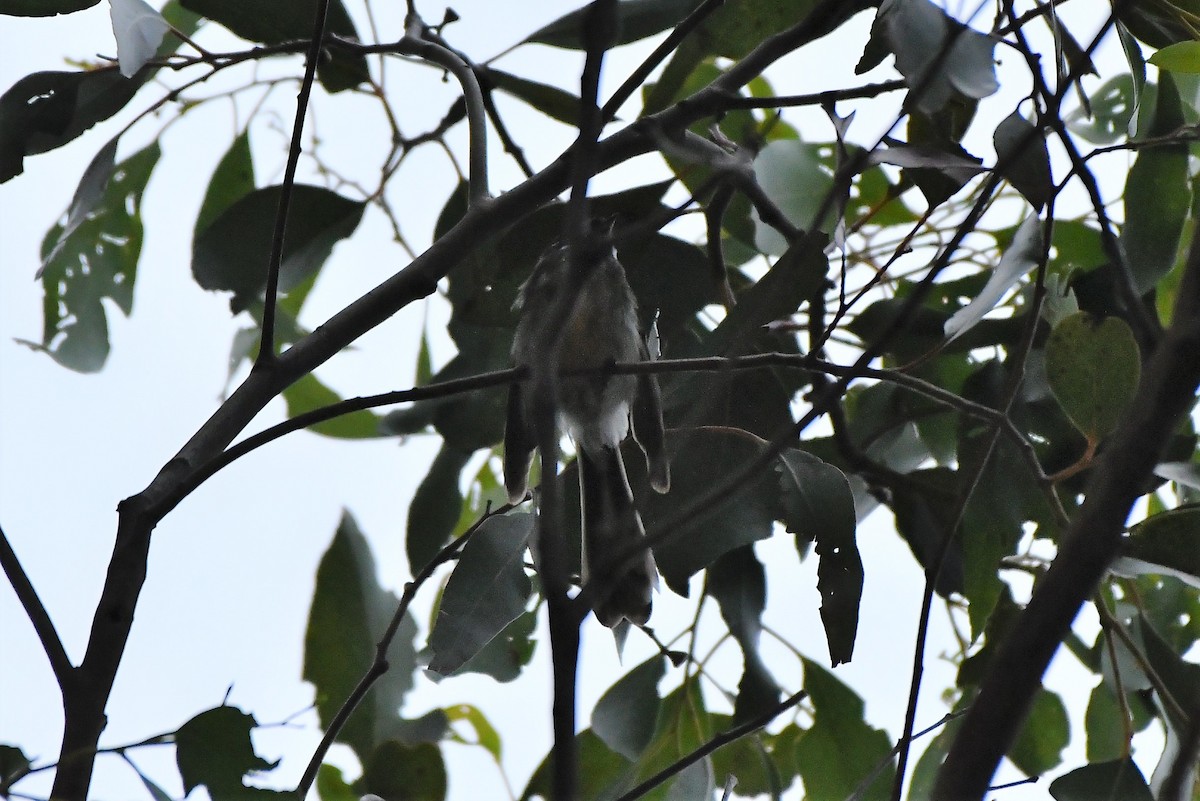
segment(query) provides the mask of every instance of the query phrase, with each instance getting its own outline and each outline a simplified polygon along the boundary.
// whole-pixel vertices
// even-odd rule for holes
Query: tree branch
[[[279,281],[287,223],[299,159],[302,149],[302,136],[317,65],[320,58],[330,0],[320,0],[317,5],[313,34],[308,45],[305,62],[305,71],[298,96],[294,122],[280,194],[267,270],[266,283],[259,352],[254,367],[261,369],[273,364],[275,356],[275,322]]]
[[[23,568],[2,527],[0,527],[0,564],[35,631],[49,661],[56,680],[60,688],[71,681],[74,670],[53,622]]]
[[[1085,501],[1064,538],[1056,559],[1036,588],[1030,602],[999,649],[940,772],[933,796],[940,801],[982,798],[997,764],[1016,735],[1043,674],[1080,608],[1120,551],[1125,520],[1179,421],[1193,408],[1200,379],[1200,362],[1194,355],[1200,351],[1200,240],[1192,241],[1172,323],[1146,366],[1136,394],[1087,484]]]

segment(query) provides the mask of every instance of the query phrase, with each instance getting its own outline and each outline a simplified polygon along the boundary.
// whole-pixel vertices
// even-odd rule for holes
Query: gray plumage
[[[559,426],[577,445],[583,539],[582,582],[598,577],[599,591],[594,605],[597,618],[610,628],[625,618],[636,624],[644,624],[650,615],[652,589],[657,583],[657,572],[649,550],[629,566],[616,571],[607,561],[645,535],[634,501],[618,446],[632,430],[646,455],[651,484],[659,493],[669,489],[669,468],[664,449],[661,403],[656,379],[649,375],[560,375],[555,384]],[[561,331],[545,332],[546,321],[568,281],[569,266],[565,247],[559,244],[546,251],[521,289],[515,307],[521,311],[512,349],[513,362],[520,367],[544,364],[541,342],[557,345],[560,371],[599,369],[614,363],[646,360],[650,357],[638,326],[637,305],[623,268],[611,250],[590,267]],[[514,384],[510,389],[505,436],[504,477],[511,502],[523,500],[536,443],[528,385]]]

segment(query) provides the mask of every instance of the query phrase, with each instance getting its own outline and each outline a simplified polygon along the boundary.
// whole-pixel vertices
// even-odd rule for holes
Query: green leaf
[[[460,722],[469,723],[475,732],[476,738],[475,744],[485,748],[493,757],[497,763],[501,764],[502,752],[502,744],[499,734],[486,717],[478,708],[469,704],[460,704],[444,709],[446,716],[451,723]],[[458,738],[462,742],[469,742]]]
[[[661,704],[653,738],[636,764],[635,781],[640,782],[697,749],[712,737],[712,720],[706,708],[697,682],[689,680],[664,698]],[[714,784],[711,759],[707,757],[685,769],[672,780],[654,789],[641,798],[652,801],[672,800],[686,801],[711,797]]]
[[[181,0],[184,7],[224,26],[237,35],[247,40],[267,44],[277,44],[291,40],[303,40],[311,38],[319,0],[212,0]],[[369,78],[365,56],[352,56],[337,48],[331,48],[318,66],[318,78],[327,91],[334,93],[353,88]],[[355,40],[360,38],[342,0],[330,0],[324,32]]]
[[[1008,758],[1028,776],[1039,776],[1061,763],[1062,751],[1070,741],[1070,729],[1065,706],[1057,694],[1041,688],[1033,700],[1033,704],[1022,730],[1008,751]]]
[[[16,16],[26,16],[35,17],[74,13],[98,4],[101,0],[0,0],[0,14]]]
[[[1121,232],[1120,242],[1125,251],[1138,293],[1145,294],[1173,268],[1177,260],[1183,227],[1191,205],[1188,164],[1188,144],[1180,142],[1140,150],[1126,179],[1124,198],[1125,222]],[[1153,119],[1146,136],[1170,136],[1184,124],[1181,98],[1170,73],[1161,73]]]
[[[524,559],[528,540],[534,529],[533,515],[520,513],[488,518],[463,549],[458,563],[447,583],[429,641],[432,656],[428,666],[429,670],[442,676],[449,676],[460,670],[464,664],[524,612],[531,590],[531,582],[524,569]]]
[[[1140,378],[1140,353],[1128,324],[1115,316],[1098,321],[1084,311],[1065,319],[1054,329],[1046,343],[1045,356],[1047,378],[1053,394],[1076,427],[1092,441],[1098,441],[1114,430],[1121,415],[1132,400]]]
[[[286,388],[282,393],[287,405],[287,417],[294,418],[305,413],[332,405],[343,400],[338,394],[326,386],[312,373],[307,373],[300,379]],[[358,439],[382,436],[379,416],[369,410],[364,409],[327,420],[308,427],[309,431],[334,438]]]
[[[260,298],[265,287],[268,261],[282,186],[276,185],[257,190],[241,197],[223,211],[193,242],[192,271],[196,282],[205,289],[233,291],[231,306],[236,313]],[[293,187],[280,274],[280,292],[286,293],[320,270],[337,242],[351,235],[361,219],[365,206],[321,187],[298,184]]]
[[[1057,801],[1094,801],[1098,799],[1120,799],[1124,801],[1153,801],[1153,795],[1136,763],[1131,759],[1127,759],[1086,765],[1057,778],[1049,786],[1050,795]]]
[[[102,301],[108,297],[127,315],[132,311],[133,291],[142,242],[141,201],[148,179],[161,153],[156,142],[113,167],[112,162],[116,140],[105,146],[89,166],[76,194],[65,226],[51,228],[43,243],[41,277],[44,293],[43,341],[39,344],[24,343],[45,352],[65,367],[82,372],[96,372],[103,367],[109,351],[107,313]]]
[[[198,714],[182,725],[175,734],[176,760],[186,795],[200,785],[206,786],[213,797],[236,794],[244,789],[242,778],[248,773],[273,769],[277,763],[268,762],[256,754],[250,736],[251,731],[258,725],[253,716],[233,707],[223,705]]]
[[[696,5],[695,0],[622,0],[617,6],[619,32],[616,45],[627,44],[656,34],[678,24]],[[539,43],[561,48],[582,50],[586,47],[582,27],[587,9],[582,8],[561,17],[536,31],[523,41],[527,43]]]
[[[1150,56],[1148,62],[1156,67],[1174,72],[1189,73],[1200,73],[1200,42],[1192,41],[1186,41],[1173,44],[1159,50]]]
[[[1164,48],[1174,43],[1189,41],[1195,38],[1195,18],[1200,12],[1200,5],[1194,0],[1177,0],[1173,2],[1161,5],[1154,3],[1134,3],[1116,7],[1118,18],[1123,27],[1127,27],[1137,38],[1155,48]]]
[[[783,517],[786,530],[810,541],[815,540],[820,563],[818,570],[818,589],[822,597],[821,616],[826,635],[832,666],[850,661],[853,655],[863,583],[863,566],[855,538],[856,522],[853,493],[845,476],[841,471],[810,454],[796,449],[789,449],[781,453],[777,467],[781,481]]]
[[[578,97],[556,87],[524,78],[493,68],[486,68],[485,77],[498,89],[524,102],[555,120],[571,126],[579,125],[580,101]]]
[[[409,563],[415,573],[420,570],[433,558],[455,530],[464,500],[459,485],[462,472],[473,454],[457,450],[448,443],[443,443],[428,472],[419,485],[408,510],[406,525],[406,551]]]
[[[394,594],[379,587],[370,547],[350,513],[344,513],[337,531],[318,568],[314,595],[306,632],[303,678],[315,685],[317,710],[323,726],[327,726],[373,662],[376,645],[397,609],[398,601]],[[406,693],[412,688],[416,659],[413,643],[417,628],[410,614],[406,614],[387,653],[390,668],[373,686],[371,691],[336,739],[351,746],[361,761],[367,758],[378,744],[402,733],[406,727],[398,713]]]
[[[530,663],[536,647],[537,609],[535,608],[522,614],[504,628],[460,668],[458,673],[477,673],[489,676],[499,682],[506,683],[519,677],[523,668]]]
[[[1092,690],[1085,714],[1085,729],[1087,737],[1086,753],[1088,762],[1094,763],[1121,758],[1126,746],[1123,734],[1124,724],[1122,710],[1115,695],[1105,682],[1100,682]]]
[[[320,801],[359,801],[360,797],[346,781],[340,768],[326,763],[319,766],[316,782],[317,793]]]
[[[656,84],[651,87],[645,102],[645,113],[660,110],[684,94],[681,89],[702,64],[716,56],[738,60],[766,38],[787,28],[806,18],[817,4],[812,0],[742,0],[733,4],[728,3],[709,14],[699,27],[683,41],[665,67]],[[840,4],[813,34],[814,39],[834,30],[845,20],[863,8],[864,4],[852,2]],[[803,43],[797,42],[793,46],[799,48]]]
[[[445,798],[447,789],[447,774],[441,750],[435,743],[420,743],[412,746],[393,740],[379,744],[365,764],[363,776],[353,785],[359,794],[372,794],[388,799],[402,799],[406,801],[441,801]]]
[[[1113,564],[1113,571],[1123,575],[1138,575],[1146,573],[1172,575],[1196,588],[1200,588],[1200,506],[1193,505],[1170,510],[1150,517],[1133,527],[1129,539],[1125,542],[1121,557]]]
[[[733,720],[738,723],[754,718],[778,703],[781,691],[759,652],[759,642],[762,628],[761,617],[766,601],[766,576],[762,565],[755,557],[752,546],[743,546],[724,555],[709,568],[706,588],[709,594],[718,601],[723,619],[742,650],[744,667],[735,704]]]
[[[1050,197],[1053,187],[1048,150],[1044,134],[1023,118],[1018,111],[1014,111],[997,126],[993,136],[997,159],[997,166],[1002,168],[1002,174],[1037,210],[1041,210]]]
[[[844,801],[880,762],[888,762],[860,797],[870,801],[882,801],[889,798],[895,768],[890,759],[891,741],[886,733],[867,724],[864,719],[862,699],[832,674],[808,659],[804,659],[804,686],[815,709],[814,724],[800,739],[796,747],[796,759],[809,801]]]
[[[633,786],[629,778],[629,762],[609,749],[591,729],[587,729],[576,735],[576,747],[579,758],[578,768],[579,801],[610,801],[618,793]],[[521,801],[528,801],[533,798],[552,799],[552,754],[547,754],[534,772],[521,796]]]
[[[665,673],[664,659],[657,655],[633,669],[610,687],[598,701],[592,713],[592,730],[610,749],[631,761],[637,760],[652,740],[659,711],[660,703],[657,687]]]
[[[220,160],[211,177],[195,222],[193,240],[197,238],[235,202],[255,189],[254,169],[248,128],[236,137]]]

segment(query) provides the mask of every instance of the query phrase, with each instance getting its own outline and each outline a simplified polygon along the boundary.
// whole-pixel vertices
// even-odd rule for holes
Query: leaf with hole
[[[864,576],[862,563],[855,537],[857,524],[852,490],[844,474],[835,467],[808,453],[792,448],[781,453],[777,468],[780,477],[783,518],[787,530],[815,543],[820,562],[818,569],[818,587],[822,601],[820,612],[833,667],[850,661],[853,655]]]
[[[117,146],[115,140],[104,146],[84,173],[65,224],[49,230],[43,243],[40,276],[44,293],[44,315],[42,343],[23,343],[46,353],[64,366],[80,372],[96,372],[103,367],[109,352],[107,313],[103,300],[110,299],[126,316],[132,312],[133,292],[142,241],[141,200],[151,173],[161,153],[156,142],[115,166],[111,163]]]

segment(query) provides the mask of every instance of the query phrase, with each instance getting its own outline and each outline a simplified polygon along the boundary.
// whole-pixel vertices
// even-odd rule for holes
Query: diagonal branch
[[[71,681],[74,670],[53,622],[23,568],[2,527],[0,527],[0,564],[34,629],[49,661],[57,683],[62,688]]]
[[[1063,540],[1057,558],[1036,589],[1025,610],[1001,646],[939,774],[933,798],[948,800],[983,798],[995,768],[1015,736],[1026,711],[1044,672],[1076,615],[1121,549],[1125,521],[1177,424],[1194,407],[1200,379],[1200,361],[1194,356],[1200,349],[1200,239],[1196,239],[1189,252],[1172,323],[1146,366],[1137,392],[1086,488],[1086,499]]]

